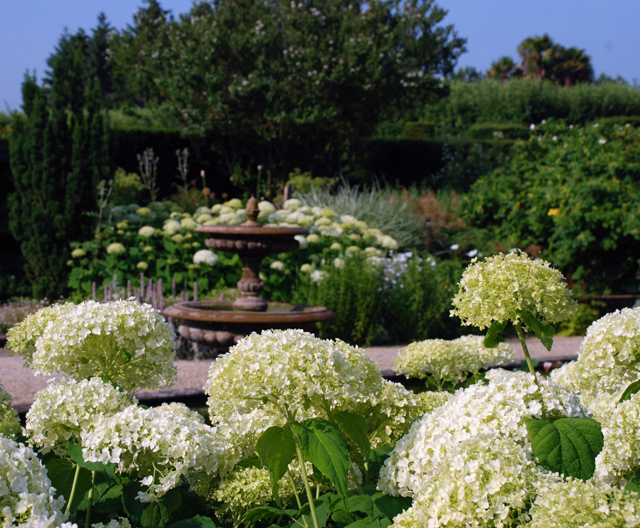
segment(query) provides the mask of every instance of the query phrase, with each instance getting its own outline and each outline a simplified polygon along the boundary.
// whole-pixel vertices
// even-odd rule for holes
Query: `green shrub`
[[[529,136],[529,129],[524,125],[513,123],[475,123],[469,127],[466,133],[468,137],[475,139],[486,140],[504,140],[527,139]]]
[[[338,181],[338,178],[313,177],[311,172],[306,172],[302,173],[298,167],[293,172],[289,174],[289,179],[285,185],[290,186],[293,190],[303,194],[308,193],[313,189],[316,190],[329,189],[334,188]]]
[[[435,126],[433,122],[407,122],[404,126],[403,135],[405,138],[414,139],[430,139],[434,137]]]
[[[638,293],[637,272],[638,268],[640,228],[640,130],[633,127],[594,124],[583,127],[569,127],[563,122],[550,122],[535,128],[528,142],[517,142],[508,165],[478,180],[463,201],[463,218],[468,224],[489,230],[494,238],[502,241],[505,248],[540,246],[540,255],[562,271],[579,289],[591,293]],[[492,252],[492,248],[481,248],[485,254]]]
[[[126,205],[137,201],[140,194],[145,188],[138,174],[132,173],[127,173],[123,168],[118,168],[114,174],[113,187],[110,201],[114,205]]]

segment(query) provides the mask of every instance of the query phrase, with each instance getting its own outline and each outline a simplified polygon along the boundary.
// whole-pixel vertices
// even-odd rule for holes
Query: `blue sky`
[[[584,49],[591,58],[596,75],[604,73],[613,77],[620,75],[629,81],[640,80],[640,0],[436,0],[436,4],[450,11],[443,23],[453,24],[460,36],[468,39],[468,52],[460,57],[459,66],[471,66],[485,71],[494,60],[505,54],[517,58],[516,47],[524,38],[546,32],[557,42],[567,47],[575,46]],[[81,27],[88,30],[95,26],[98,14],[103,10],[112,26],[119,29],[132,22],[133,11],[143,3],[138,0],[0,0],[0,110],[19,109],[21,103],[20,86],[26,71],[36,70],[40,79],[46,68],[46,59],[52,52],[65,27],[73,34]],[[193,2],[189,0],[160,0],[161,5],[175,14],[188,11]]]

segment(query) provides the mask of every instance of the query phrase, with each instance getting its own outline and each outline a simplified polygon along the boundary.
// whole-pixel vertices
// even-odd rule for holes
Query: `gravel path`
[[[0,384],[12,397],[13,406],[21,413],[26,412],[32,403],[34,394],[46,386],[48,380],[57,376],[36,376],[28,369],[22,368],[22,357],[9,355],[8,351],[0,348]],[[139,399],[152,401],[197,398],[202,401],[202,388],[206,380],[211,360],[175,360],[178,371],[177,383],[169,390],[157,391],[142,391],[136,395]],[[556,337],[551,352],[547,351],[537,339],[526,340],[528,347],[533,358],[539,361],[568,361],[576,358],[582,337]],[[377,363],[385,377],[394,377],[392,366],[401,346],[365,348],[365,353]],[[517,363],[525,358],[517,338],[506,340],[514,350]]]

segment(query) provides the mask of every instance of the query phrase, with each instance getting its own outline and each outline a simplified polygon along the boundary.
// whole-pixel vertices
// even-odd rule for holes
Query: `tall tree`
[[[499,59],[491,63],[491,68],[486,72],[488,78],[499,80],[503,82],[510,78],[517,78],[522,76],[522,71],[515,62],[511,56],[504,56]]]
[[[160,41],[144,56],[154,62],[149,68],[156,73],[156,85],[176,117],[192,129],[213,131],[219,135],[230,173],[252,172],[258,164],[282,179],[296,167],[332,174],[342,168],[355,140],[369,135],[384,112],[412,108],[441,92],[441,78],[451,73],[464,45],[451,26],[439,26],[446,13],[431,0],[326,0],[295,3],[288,0],[215,0],[196,5],[191,12],[168,25],[167,43]],[[250,161],[238,162],[239,152]]]
[[[591,58],[586,54],[585,50],[574,47],[566,48],[556,43],[547,53],[544,60],[547,71],[549,71],[549,78],[554,81],[569,87],[579,82],[593,82],[594,74],[591,62]]]
[[[545,55],[553,45],[553,41],[546,32],[543,36],[535,36],[524,39],[520,44],[517,49],[522,61],[521,67],[524,71],[525,76],[531,78],[540,79],[544,78],[546,73],[543,60]]]

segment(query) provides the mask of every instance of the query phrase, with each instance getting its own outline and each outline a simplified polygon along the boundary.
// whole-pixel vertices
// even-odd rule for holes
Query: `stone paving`
[[[26,412],[32,403],[34,394],[46,386],[48,380],[57,376],[36,376],[28,369],[22,368],[22,357],[9,355],[8,351],[0,349],[0,384],[12,397],[13,406],[21,413]],[[140,400],[147,401],[196,399],[203,402],[203,388],[212,360],[175,360],[178,371],[177,383],[170,390],[154,391],[142,391],[136,395]],[[527,345],[533,358],[541,362],[550,361],[568,361],[576,358],[582,337],[556,337],[551,351],[547,351],[536,338],[527,339]],[[390,346],[388,347],[373,347],[365,349],[367,355],[376,361],[385,377],[393,377],[395,374],[391,368],[401,346]],[[517,365],[525,358],[517,338],[511,338],[506,340],[514,350]]]

